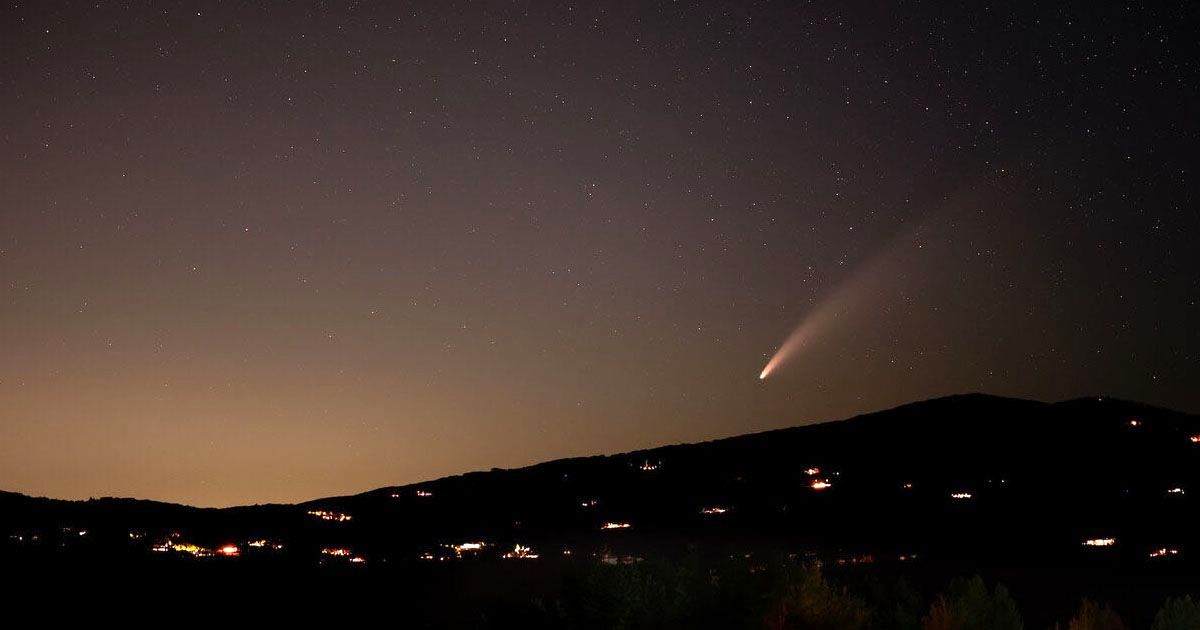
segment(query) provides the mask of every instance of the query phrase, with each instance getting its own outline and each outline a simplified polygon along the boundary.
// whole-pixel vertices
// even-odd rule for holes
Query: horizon
[[[341,493],[309,497],[287,501],[255,501],[222,505],[201,505],[152,497],[125,495],[110,495],[79,497],[64,497],[40,495],[2,487],[0,492],[9,492],[33,498],[77,502],[96,500],[142,500],[199,509],[223,509],[277,505],[281,506],[306,504],[328,499],[349,498],[384,490],[405,488],[471,474],[517,470],[555,463],[583,460],[595,457],[615,457],[675,447],[699,445],[787,430],[844,422],[937,402],[974,398],[1033,403],[1050,406],[1092,400],[1148,407],[1174,413],[1199,415],[1193,412],[1163,407],[1144,402],[1100,395],[1081,396],[1058,400],[1040,400],[998,395],[985,392],[964,392],[911,401],[837,418],[830,418],[731,435],[720,436],[690,441],[651,445],[626,450],[569,455],[508,466],[483,466],[432,477],[355,489]]]
[[[194,603],[189,614],[264,614],[277,622],[294,614],[309,622],[324,609],[343,623],[358,615],[385,611],[398,621],[429,627],[764,628],[820,627],[841,630],[941,630],[989,625],[1004,630],[1081,623],[1100,615],[1112,629],[1194,630],[1200,622],[1200,600],[1184,597],[1198,588],[1195,487],[1199,486],[1200,416],[1100,396],[1050,403],[974,393],[916,402],[840,421],[618,455],[559,460],[524,469],[492,470],[290,505],[251,505],[222,510],[122,499],[70,502],[0,493],[0,558],[13,594],[64,601],[63,593],[43,586],[56,578],[88,585],[65,597],[88,617],[108,616],[107,602],[127,621],[131,613],[161,620],[178,615],[181,596]]]

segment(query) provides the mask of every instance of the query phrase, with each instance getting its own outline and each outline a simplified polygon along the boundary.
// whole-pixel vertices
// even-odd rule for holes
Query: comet
[[[759,380],[764,380],[776,373],[780,368],[803,354],[806,348],[827,336],[844,319],[857,313],[869,312],[871,306],[880,307],[889,293],[888,289],[909,272],[914,271],[919,258],[914,258],[911,254],[921,248],[905,248],[903,244],[913,242],[909,239],[899,238],[867,264],[861,267],[843,282],[835,291],[820,302],[801,320],[775,352],[759,374]]]
[[[803,354],[806,349],[825,338],[841,319],[860,313],[886,309],[889,289],[912,274],[918,274],[931,264],[936,253],[924,247],[930,240],[928,233],[944,233],[956,229],[951,211],[966,203],[975,203],[977,192],[963,198],[959,190],[976,190],[976,185],[959,184],[956,190],[950,191],[936,185],[923,191],[920,198],[910,204],[908,199],[904,204],[920,210],[904,223],[911,227],[899,231],[889,242],[883,243],[875,255],[867,260],[801,320],[775,352],[759,374],[759,380],[765,380],[787,364]],[[950,181],[965,177],[965,162],[945,164],[941,180]]]
[[[800,323],[777,350],[762,370],[759,376],[759,380],[764,380],[774,372],[790,358],[794,356],[804,347],[806,339],[809,337],[808,332],[813,327],[812,323],[813,319],[809,318]]]
[[[801,353],[809,344],[815,338],[838,319],[843,310],[841,306],[849,299],[845,296],[849,291],[843,290],[821,304],[798,324],[776,351],[760,372],[759,379],[764,380]]]
[[[883,292],[883,279],[889,275],[882,272],[886,268],[894,268],[895,265],[884,265],[885,258],[894,263],[890,257],[881,257],[868,266],[862,268],[846,280],[837,290],[822,301],[800,321],[772,356],[760,373],[759,379],[764,380],[801,354],[811,344],[824,337],[845,316],[863,309],[868,299]]]

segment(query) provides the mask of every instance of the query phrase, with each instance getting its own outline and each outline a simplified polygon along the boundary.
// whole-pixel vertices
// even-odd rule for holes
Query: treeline
[[[566,575],[558,592],[533,596],[527,601],[464,602],[449,624],[463,627],[609,629],[754,628],[768,630],[1026,630],[1019,604],[1002,584],[990,586],[980,576],[956,579],[930,599],[901,579],[887,587],[863,588],[860,592],[831,583],[817,563],[798,563],[781,560],[751,566],[736,562],[715,568],[696,562],[668,563],[645,562],[623,565],[581,565]],[[1187,596],[1167,599],[1151,620],[1126,621],[1110,606],[1084,599],[1070,618],[1060,620],[1044,630],[1200,630],[1200,600]]]

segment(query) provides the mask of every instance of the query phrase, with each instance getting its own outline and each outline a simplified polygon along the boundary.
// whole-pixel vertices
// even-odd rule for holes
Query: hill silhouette
[[[779,536],[821,543],[902,549],[954,545],[953,533],[1004,529],[1009,535],[991,540],[996,549],[1007,547],[1005,539],[1020,539],[1020,548],[1062,548],[1092,535],[1118,536],[1126,549],[1182,542],[1195,535],[1177,516],[1191,511],[1200,446],[1190,438],[1200,434],[1200,418],[1131,402],[1107,399],[1082,399],[1053,404],[975,394],[930,400],[839,421],[613,455],[558,460],[518,469],[477,472],[292,505],[268,505],[213,509],[113,497],[71,502],[0,492],[0,524],[10,533],[84,528],[99,538],[113,528],[126,540],[131,529],[152,538],[169,528],[207,543],[236,542],[250,536],[319,538],[322,533],[377,554],[416,554],[422,548],[467,537],[499,542],[567,542],[680,535],[726,535]],[[312,511],[346,514],[349,521],[321,520]],[[630,524],[620,532],[600,529],[607,522]]]
[[[1036,594],[1051,581],[1085,594],[1149,576],[1165,587],[1146,593],[1147,600],[1194,586],[1200,539],[1193,489],[1200,493],[1200,417],[1127,401],[1094,398],[1048,403],[973,394],[914,403],[845,420],[612,455],[565,459],[517,469],[479,472],[296,504],[209,509],[131,499],[55,500],[0,492],[0,554],[12,567],[51,563],[124,567],[169,563],[173,571],[277,570],[397,571],[406,566],[499,562],[523,566],[583,558],[617,566],[653,557],[719,559],[783,554],[817,559],[830,566],[869,566],[881,572],[914,571],[934,579],[980,571],[1007,576],[1015,591]]]

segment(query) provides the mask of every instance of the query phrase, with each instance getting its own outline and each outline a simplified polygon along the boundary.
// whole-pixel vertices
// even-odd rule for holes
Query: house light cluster
[[[323,521],[340,522],[346,522],[352,520],[352,516],[351,515],[339,512],[322,510],[311,510],[306,513]]]

